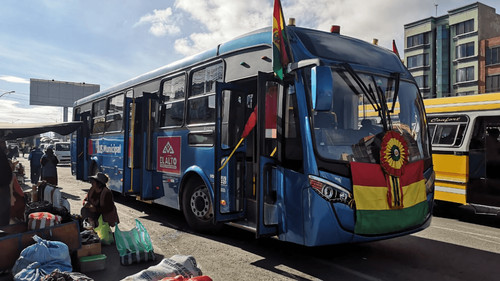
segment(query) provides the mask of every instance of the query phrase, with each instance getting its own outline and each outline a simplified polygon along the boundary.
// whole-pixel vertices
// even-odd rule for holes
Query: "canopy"
[[[81,121],[72,121],[74,122],[54,123],[38,123],[26,124],[4,123],[0,123],[0,139],[8,140],[26,137],[36,135],[47,132],[54,132],[62,135],[66,135],[71,133],[84,123]]]

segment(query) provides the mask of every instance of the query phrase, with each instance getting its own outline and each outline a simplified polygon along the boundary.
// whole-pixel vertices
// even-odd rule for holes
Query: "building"
[[[405,45],[404,54],[406,65],[416,80],[424,98],[429,98],[486,93],[500,91],[500,15],[496,14],[495,8],[477,2],[466,6],[451,10],[445,15],[438,17],[431,17],[411,23],[405,25]]]

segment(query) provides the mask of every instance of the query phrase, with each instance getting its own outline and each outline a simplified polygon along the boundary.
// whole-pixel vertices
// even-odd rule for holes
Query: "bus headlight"
[[[311,186],[313,190],[326,200],[330,202],[341,203],[347,204],[347,205],[351,206],[353,202],[353,197],[350,191],[344,188],[339,185],[324,179],[313,175],[309,175],[309,181]]]

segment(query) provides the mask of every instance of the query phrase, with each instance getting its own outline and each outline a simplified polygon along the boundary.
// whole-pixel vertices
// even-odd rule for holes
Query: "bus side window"
[[[162,83],[162,99],[163,103],[161,107],[160,127],[174,126],[178,126],[182,125],[184,117],[185,81],[185,76],[181,75],[167,80]]]
[[[106,118],[106,132],[122,131],[123,117],[124,94],[120,94],[109,99]]]
[[[191,80],[191,92],[189,93],[188,102],[187,123],[192,124],[215,123],[215,82],[218,81],[222,82],[223,76],[223,68],[221,63],[209,66],[205,68],[193,72]]]
[[[95,134],[103,133],[105,130],[105,120],[106,104],[106,100],[101,100],[93,104],[92,117],[93,119],[92,124],[92,133]]]

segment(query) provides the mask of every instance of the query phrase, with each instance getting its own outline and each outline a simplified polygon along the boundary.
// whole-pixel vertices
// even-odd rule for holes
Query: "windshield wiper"
[[[385,130],[387,130],[387,110],[384,110],[387,106],[385,102],[385,98],[383,94],[379,94],[379,89],[376,89],[378,97],[380,101],[384,101],[382,105],[377,102],[377,97],[371,86],[367,87],[363,80],[359,76],[352,68],[348,63],[344,63],[340,65],[351,75],[358,86],[363,92],[364,96],[366,96],[368,100],[381,119]],[[352,83],[350,86],[357,95],[359,95],[358,91],[356,90],[354,86],[351,87]],[[376,84],[374,78],[371,76],[375,86]],[[345,76],[344,80],[348,79]],[[384,97],[382,99],[380,97]],[[347,83],[350,84],[350,82]]]
[[[395,84],[394,94],[392,106],[390,112],[390,113],[394,113],[394,110],[398,95],[399,91],[400,77],[400,73],[395,72],[390,75],[394,78]]]

